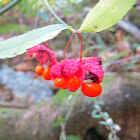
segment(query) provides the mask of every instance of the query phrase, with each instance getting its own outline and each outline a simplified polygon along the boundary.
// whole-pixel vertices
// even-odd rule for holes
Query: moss
[[[130,21],[137,26],[140,27],[140,21],[139,23],[140,15],[140,11],[139,10],[135,10],[137,9],[133,7],[129,12],[128,14],[129,20]]]

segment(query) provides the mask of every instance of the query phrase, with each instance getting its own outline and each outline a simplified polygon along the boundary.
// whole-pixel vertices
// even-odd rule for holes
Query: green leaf
[[[106,112],[103,113],[105,118],[108,119],[109,118],[109,114]]]
[[[53,103],[56,104],[58,104],[68,99],[69,96],[71,95],[69,90],[60,89],[56,94],[53,99]]]
[[[92,115],[92,117],[98,119],[98,118],[102,118],[102,116],[100,115]]]
[[[103,125],[108,125],[108,123],[104,121],[100,121],[99,123]]]
[[[100,109],[100,106],[96,104],[92,106],[94,106],[94,108],[99,109]]]
[[[98,115],[98,110],[96,109],[95,108],[92,112],[91,116],[94,118],[102,118],[102,117],[99,113]]]
[[[125,55],[129,54],[129,51],[122,51],[124,52],[120,52],[109,58],[111,61],[114,60],[116,60],[124,56]]]
[[[98,112],[98,110],[94,109],[91,114],[91,115],[94,119],[94,116],[96,116]]]
[[[82,139],[78,136],[72,135],[67,135],[66,138],[68,140],[80,140]]]
[[[98,104],[104,106],[105,105],[104,102],[100,101],[98,101]]]
[[[100,0],[96,6],[89,12],[82,24],[79,30],[79,31],[90,32],[98,32],[102,30],[106,29],[112,26],[118,22],[119,20],[123,18],[123,17],[129,10],[134,4],[137,1],[135,0]]]
[[[28,50],[26,49],[28,49],[43,42],[53,38],[59,34],[62,30],[70,28],[71,27],[66,25],[60,24],[56,24],[48,26],[47,26],[30,31],[22,35],[17,36],[2,42],[0,42],[0,58],[2,58],[2,59],[14,57],[18,55],[22,54]]]
[[[20,26],[17,24],[6,24],[2,26],[0,26],[0,34],[7,34],[12,33],[16,34],[23,33],[27,31],[28,31],[28,26],[26,25]]]
[[[52,127],[58,127],[61,123],[66,122],[66,119],[64,118],[60,118],[62,117],[58,118],[57,119],[55,122],[54,121],[52,125],[54,126]]]
[[[111,132],[110,132],[108,136],[108,140],[111,140],[113,136]]]

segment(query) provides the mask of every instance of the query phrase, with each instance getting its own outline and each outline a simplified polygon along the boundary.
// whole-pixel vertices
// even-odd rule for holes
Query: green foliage
[[[74,96],[75,96],[79,93],[75,92],[71,92],[68,90],[60,89],[56,94],[53,99],[53,103],[57,104],[61,104],[59,103],[66,101],[64,100],[70,99]]]
[[[108,28],[112,26],[118,22],[119,20],[123,18],[123,17],[134,4],[137,1],[135,0],[100,0],[96,6],[89,12],[82,24],[79,30],[81,31],[88,32],[98,32]]]
[[[39,1],[29,0],[31,1],[27,0],[23,0],[19,5],[16,5],[21,8],[19,9],[20,11],[19,10],[20,14],[24,14],[23,13],[28,17],[35,17],[38,9],[38,7],[37,2]]]
[[[26,32],[24,31],[28,31],[28,29],[27,25],[25,25],[21,27],[17,24],[5,24],[7,25],[0,26],[0,34],[5,34],[14,33],[15,34],[20,32],[21,33]]]
[[[53,99],[53,102],[56,104],[58,104],[67,99],[69,99],[67,98],[71,95],[69,90],[66,90],[60,89],[56,94]]]
[[[108,119],[109,118],[109,114],[106,112],[103,113],[105,118]]]
[[[3,1],[1,0],[0,1],[1,6],[3,3]]]
[[[100,121],[99,124],[106,125],[107,125],[109,124],[105,121]]]
[[[113,136],[112,133],[109,133],[108,138],[108,140],[111,140]]]
[[[55,6],[56,0],[47,0],[50,6],[53,7]]]
[[[68,135],[66,136],[67,140],[81,140],[81,138],[77,136],[73,135]]]
[[[4,59],[7,58],[16,57],[14,56],[22,54],[27,51],[27,49],[28,49],[45,41],[53,38],[59,34],[62,30],[70,28],[70,27],[65,25],[59,24],[55,24],[53,25],[52,25],[41,28],[36,29],[32,31],[26,33],[17,37],[14,37],[5,41],[1,42],[0,43],[0,58]]]
[[[124,56],[125,55],[126,55],[130,52],[127,51],[123,51],[125,52],[119,52],[113,56],[111,57],[110,57],[108,61],[116,60]]]
[[[94,109],[92,112],[91,116],[94,118],[102,118],[102,117],[99,113],[98,115],[98,110]]]
[[[61,125],[59,124],[66,122],[66,119],[61,117],[60,118],[56,118],[58,119],[54,122],[53,123],[53,127],[57,127]]]

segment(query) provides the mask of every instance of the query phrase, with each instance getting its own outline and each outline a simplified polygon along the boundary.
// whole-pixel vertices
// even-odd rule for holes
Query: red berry
[[[68,78],[66,83],[69,90],[74,92],[75,91],[81,86],[81,80],[76,76],[70,76],[72,77]]]
[[[39,65],[37,67],[36,65],[35,72],[37,75],[42,75],[44,70],[43,66]]]
[[[101,94],[102,90],[102,89],[101,85],[100,85],[96,83],[83,83],[83,84],[81,88],[82,93],[86,96],[93,97],[99,96]]]
[[[66,89],[66,83],[65,78],[61,77],[57,77],[54,81],[54,85],[57,87],[64,89]]]
[[[47,67],[43,72],[43,78],[46,80],[51,80],[50,69],[50,67]]]

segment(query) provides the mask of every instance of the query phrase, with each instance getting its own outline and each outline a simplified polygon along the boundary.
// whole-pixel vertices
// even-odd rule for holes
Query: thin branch
[[[60,16],[57,16],[57,14],[55,12],[50,6],[46,0],[43,0],[44,3],[52,15],[61,23],[67,25],[63,20],[58,17]]]
[[[112,132],[113,137],[113,139],[110,139],[112,140],[116,140],[114,138],[116,138],[117,137],[119,139],[117,136],[116,133],[118,132],[111,127],[113,126],[107,125],[106,127],[109,131],[110,129],[111,134]],[[102,112],[101,108],[98,108],[98,111],[102,118],[107,122],[107,118],[105,117],[103,112]],[[95,98],[93,100],[95,104],[99,106],[99,105]]]
[[[50,6],[46,0],[43,0],[44,3],[52,15],[61,23],[65,25],[70,26],[64,22],[55,12]],[[69,29],[73,32],[77,31],[76,30],[72,28],[73,29]]]
[[[66,114],[65,119],[68,120],[74,108],[75,103],[78,96],[80,92],[75,95],[73,96],[72,94],[72,101],[69,103],[71,103],[67,113]],[[59,140],[66,140],[66,133],[65,129],[67,121],[62,123],[61,124],[61,131]]]
[[[38,8],[35,21],[33,29],[35,29],[36,28],[39,17],[40,8],[39,4],[39,0],[37,3],[38,4]]]
[[[0,15],[2,15],[6,12],[11,9],[15,6],[20,2],[23,0],[15,0],[0,10]]]
[[[80,34],[78,33],[76,34],[79,36],[80,42],[80,47],[81,45],[80,52],[80,59],[82,62],[82,45],[83,47],[82,42],[82,38]]]
[[[136,60],[140,59],[140,55],[136,55],[134,56],[133,56],[126,58],[115,60],[109,63],[105,63],[103,67],[107,67],[111,65],[119,64],[120,63],[125,64],[123,63],[131,60]]]
[[[70,107],[65,117],[66,120],[68,120],[72,112],[77,98],[80,92],[75,95],[73,95],[72,99],[73,98],[71,102]]]
[[[73,33],[70,38],[67,44],[63,53],[63,56],[65,60],[65,54],[68,47],[73,37],[76,32],[73,32]]]
[[[0,104],[1,107],[12,108],[17,108],[24,109],[30,107],[27,105],[22,105],[13,103],[5,102],[1,101]]]
[[[117,25],[126,31],[132,34],[137,38],[139,39],[140,37],[140,29],[136,26],[133,24],[129,22],[124,20],[120,20],[117,24]]]
[[[59,140],[68,140],[66,138],[65,125],[64,123],[61,123],[61,132]]]
[[[53,15],[51,15],[46,25],[47,26],[48,26],[51,19],[52,19]]]

